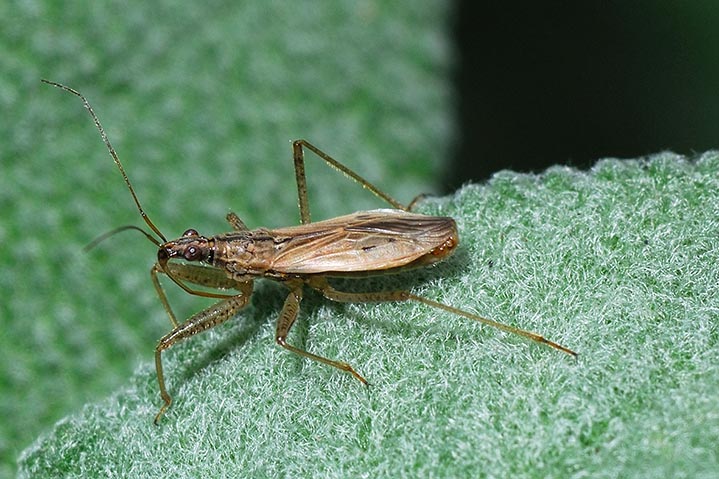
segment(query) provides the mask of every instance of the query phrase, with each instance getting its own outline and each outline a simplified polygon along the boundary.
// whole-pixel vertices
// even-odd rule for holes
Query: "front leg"
[[[179,324],[169,302],[162,286],[159,281],[159,273],[167,274],[177,284],[183,287],[188,293],[206,297],[214,297],[220,299],[232,298],[235,294],[208,294],[202,291],[195,291],[185,286],[181,281],[185,281],[210,288],[226,290],[227,289],[237,289],[243,291],[246,283],[239,282],[233,279],[229,278],[223,270],[215,268],[183,263],[167,263],[166,269],[162,269],[158,263],[155,263],[150,272],[153,285],[160,300],[171,321],[173,328],[177,328]]]
[[[164,403],[154,419],[155,425],[171,404],[172,400],[166,389],[161,358],[161,353],[176,343],[220,324],[234,316],[241,309],[248,304],[252,290],[253,282],[236,283],[241,293],[223,300],[194,315],[183,323],[177,326],[160,340],[155,350],[155,361],[160,393]]]

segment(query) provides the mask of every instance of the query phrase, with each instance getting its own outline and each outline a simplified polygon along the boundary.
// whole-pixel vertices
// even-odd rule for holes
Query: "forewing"
[[[410,213],[399,210],[382,209],[362,212],[310,224],[274,230],[270,233],[276,239],[277,251],[271,268],[277,272],[305,274],[335,272],[377,271],[400,267],[412,262],[447,243],[448,237],[457,238],[456,225],[451,218],[429,216]]]

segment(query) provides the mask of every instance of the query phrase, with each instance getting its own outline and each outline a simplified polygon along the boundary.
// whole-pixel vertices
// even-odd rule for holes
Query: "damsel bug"
[[[368,383],[350,364],[314,354],[287,343],[286,338],[297,317],[305,286],[315,289],[328,299],[341,302],[417,301],[547,345],[575,357],[577,353],[540,335],[507,325],[401,290],[395,291],[360,293],[339,291],[329,284],[327,277],[350,277],[386,274],[437,263],[453,252],[459,242],[456,224],[452,218],[427,216],[410,212],[411,206],[405,207],[360,176],[305,140],[295,140],[292,145],[301,221],[302,225],[271,230],[263,228],[250,230],[235,213],[229,213],[226,219],[234,231],[213,236],[204,236],[189,228],[179,239],[168,241],[145,213],[118,157],[90,104],[78,91],[58,83],[41,80],[79,97],[92,118],[144,221],[157,238],[135,226],[121,227],[98,238],[92,245],[125,228],[139,230],[158,247],[157,261],[151,270],[151,280],[174,328],[160,340],[155,350],[155,363],[160,392],[163,403],[155,418],[156,424],[172,402],[165,385],[161,353],[178,342],[230,319],[249,302],[255,279],[266,278],[281,282],[290,290],[276,324],[276,342],[289,351],[347,372],[363,383]],[[319,222],[311,223],[304,168],[304,152],[305,148],[395,208],[359,212]],[[179,324],[159,281],[158,274],[164,274],[187,293],[221,300]],[[193,289],[188,283],[218,290],[237,289],[236,295]]]

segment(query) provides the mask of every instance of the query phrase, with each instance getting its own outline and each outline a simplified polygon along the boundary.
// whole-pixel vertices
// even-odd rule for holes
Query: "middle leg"
[[[303,296],[303,283],[299,281],[286,284],[291,290],[287,297],[277,322],[276,333],[276,342],[284,348],[294,353],[350,373],[361,382],[366,385],[368,384],[365,378],[355,371],[355,369],[347,363],[326,358],[309,352],[287,343],[286,338],[297,317],[299,310],[299,306]]]

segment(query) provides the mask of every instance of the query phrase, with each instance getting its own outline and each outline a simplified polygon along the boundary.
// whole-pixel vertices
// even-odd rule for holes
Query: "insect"
[[[161,353],[181,341],[230,319],[249,303],[255,279],[266,278],[281,282],[290,290],[276,324],[276,342],[282,347],[296,354],[347,372],[366,385],[366,379],[347,363],[306,351],[287,342],[288,335],[297,317],[305,285],[333,301],[361,303],[397,301],[415,301],[542,343],[575,357],[577,353],[540,335],[488,319],[466,311],[401,290],[378,292],[346,292],[335,289],[327,279],[333,277],[353,277],[386,274],[433,264],[444,259],[454,251],[459,241],[457,228],[453,218],[429,216],[410,212],[411,206],[405,207],[356,173],[304,139],[292,142],[301,225],[277,229],[249,229],[235,213],[230,212],[226,218],[232,228],[231,232],[207,237],[192,229],[186,230],[180,238],[168,241],[145,212],[119,158],[89,102],[76,90],[53,81],[41,80],[80,98],[93,120],[132,197],[141,216],[152,233],[135,226],[124,226],[99,237],[90,247],[121,230],[132,229],[140,231],[158,247],[157,260],[151,270],[151,280],[172,325],[172,330],[160,339],[155,349],[155,364],[162,405],[154,420],[156,425],[173,401],[165,385]],[[304,165],[304,149],[311,151],[328,164],[391,205],[393,209],[364,211],[317,222],[311,222]],[[165,275],[188,294],[219,299],[217,303],[195,314],[182,323],[178,322],[159,280],[159,275]],[[219,291],[195,290],[193,284]]]

